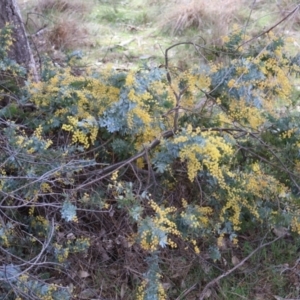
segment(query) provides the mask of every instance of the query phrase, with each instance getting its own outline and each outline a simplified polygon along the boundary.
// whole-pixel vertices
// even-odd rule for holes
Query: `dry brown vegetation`
[[[73,1],[65,0],[38,0],[40,1],[35,1],[29,9],[29,13],[25,19],[28,32],[32,35],[33,41],[38,49],[41,53],[45,52],[50,53],[54,50],[61,50],[63,51],[76,49],[87,46],[89,38],[88,28],[84,25],[84,21],[90,12],[93,6],[90,4],[94,1],[81,1],[77,0]]]
[[[87,13],[90,9],[91,7],[89,6],[87,1],[73,0],[74,1],[64,0],[39,0],[37,3],[36,8],[40,13],[44,13],[45,14],[55,10],[57,12],[61,12],[59,13],[66,12],[77,12],[75,13],[80,14]]]
[[[172,33],[173,35],[182,34],[185,30],[190,28],[197,29],[200,35],[208,36],[211,38],[209,42],[214,41],[219,41],[220,37],[226,35],[231,25],[239,20],[239,12],[243,4],[243,1],[231,0],[220,1],[216,0],[209,1],[203,0],[183,0],[169,6],[169,8],[158,18],[162,19],[160,25],[162,29]]]
[[[73,49],[79,47],[86,46],[88,39],[88,33],[87,29],[82,27],[78,24],[78,20],[71,17],[64,19],[60,19],[51,29],[47,34],[47,39],[50,44],[55,49],[66,50]]]

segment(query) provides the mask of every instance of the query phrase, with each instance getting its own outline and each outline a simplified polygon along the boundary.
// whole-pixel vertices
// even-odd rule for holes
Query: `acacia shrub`
[[[237,29],[224,41],[231,57],[230,64],[212,64],[206,68],[199,68],[178,72],[166,64],[167,69],[146,67],[140,70],[120,73],[108,67],[100,72],[88,68],[82,75],[73,76],[71,67],[59,68],[45,64],[40,82],[30,82],[23,88],[15,86],[22,98],[22,106],[18,100],[12,102],[21,112],[30,104],[33,109],[22,118],[7,113],[7,105],[1,108],[1,152],[0,184],[1,210],[0,249],[8,258],[1,267],[2,292],[12,299],[26,297],[29,290],[37,299],[71,299],[72,295],[81,293],[80,287],[71,288],[74,277],[62,278],[60,287],[54,280],[60,272],[78,272],[77,261],[84,262],[90,276],[102,267],[99,256],[111,266],[117,260],[119,271],[132,279],[127,281],[137,287],[137,299],[166,299],[171,294],[163,285],[170,275],[161,269],[168,264],[162,260],[167,255],[176,255],[190,259],[199,257],[206,252],[213,261],[221,260],[222,254],[220,250],[225,239],[234,247],[240,244],[239,235],[255,230],[262,238],[270,228],[278,226],[289,228],[297,239],[300,229],[299,204],[299,178],[300,174],[298,112],[293,81],[299,70],[298,60],[287,52],[284,39],[269,35],[257,46],[239,48],[244,34]],[[134,267],[134,272],[124,271],[129,258]],[[108,287],[103,293],[110,296],[112,292]],[[8,36],[0,35],[4,41]],[[121,276],[113,275],[117,281]],[[204,285],[208,278],[202,278]]]

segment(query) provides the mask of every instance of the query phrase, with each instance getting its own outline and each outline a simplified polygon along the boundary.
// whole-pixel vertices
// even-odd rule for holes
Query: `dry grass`
[[[88,30],[82,26],[84,17],[92,10],[92,1],[68,0],[38,0],[36,7],[36,11],[50,19],[53,20],[49,25],[50,25],[45,38],[52,48],[62,50],[68,50],[87,45],[88,37]]]
[[[85,19],[91,11],[93,7],[94,0],[81,1],[79,0],[35,0],[28,3],[29,15],[25,17],[27,30],[32,34],[33,40],[40,52],[46,52],[49,54],[54,50],[66,51],[81,48],[90,45],[90,35],[88,29],[85,25]],[[42,29],[40,34],[36,35],[36,33],[40,31]]]
[[[84,28],[79,25],[78,20],[77,20],[69,16],[66,18],[60,18],[49,31],[47,34],[47,39],[53,49],[57,50],[68,50],[73,49],[84,46],[88,45],[88,31]]]
[[[80,13],[80,14],[88,12],[90,10],[89,1],[71,0],[39,0],[37,3],[36,8],[39,13],[46,14],[47,14],[52,11],[63,13],[61,12],[73,12]]]
[[[204,36],[208,34],[213,40],[217,40],[222,36],[227,34],[230,24],[237,21],[238,13],[242,6],[243,1],[235,0],[223,0],[225,1],[213,0],[209,1],[203,0],[181,0],[166,9],[167,12],[160,15],[161,20],[161,27],[174,35],[183,33],[186,29],[193,28],[199,30],[199,34]]]

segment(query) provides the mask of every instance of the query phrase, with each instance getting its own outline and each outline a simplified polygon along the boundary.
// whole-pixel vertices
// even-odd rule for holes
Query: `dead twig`
[[[209,288],[216,284],[222,279],[233,273],[236,270],[245,264],[246,261],[250,259],[253,255],[261,249],[272,244],[282,238],[282,236],[281,236],[269,242],[262,244],[259,246],[246,257],[242,260],[235,266],[229,270],[219,276],[215,278],[211,281],[205,286],[200,294],[199,299],[200,300],[204,300],[205,298],[205,296]],[[196,286],[196,285],[197,284],[193,285]]]

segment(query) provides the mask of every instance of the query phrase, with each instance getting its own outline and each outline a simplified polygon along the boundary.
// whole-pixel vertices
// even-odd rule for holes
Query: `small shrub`
[[[73,1],[69,0],[39,0],[36,8],[39,12],[40,13],[47,15],[50,13],[62,13],[64,12],[81,14],[90,10],[89,4],[88,1],[84,1],[76,0]]]

